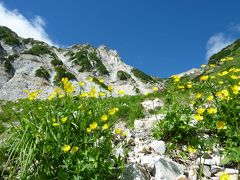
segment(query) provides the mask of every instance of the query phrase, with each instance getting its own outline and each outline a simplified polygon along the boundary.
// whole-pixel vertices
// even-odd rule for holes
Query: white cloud
[[[240,32],[240,24],[234,24],[230,25],[230,28],[229,29],[236,32]]]
[[[206,56],[206,57],[208,61],[209,57],[218,52],[225,47],[233,42],[233,39],[232,39],[224,34],[225,33],[218,33],[216,34],[209,38],[209,39],[206,46],[206,51],[207,49]]]
[[[43,41],[51,45],[55,44],[50,40],[50,39],[44,28],[45,27],[45,23],[43,19],[39,16],[35,16],[34,19],[30,20],[25,17],[17,10],[16,9],[12,10],[7,9],[1,2],[0,4],[0,25],[5,26],[6,26],[15,32],[20,36],[26,38],[33,38],[37,40]]]

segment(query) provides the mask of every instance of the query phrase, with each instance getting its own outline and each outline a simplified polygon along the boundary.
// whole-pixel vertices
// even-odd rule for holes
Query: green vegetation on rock
[[[24,52],[25,54],[29,54],[39,56],[47,54],[52,55],[53,55],[53,54],[49,48],[44,45],[38,44],[39,45],[35,45],[30,49]]]
[[[0,40],[2,40],[7,44],[11,46],[14,46],[21,45],[21,42],[19,40],[17,35],[8,28],[6,27],[0,26]]]
[[[41,66],[40,68],[36,70],[35,75],[37,77],[43,78],[47,80],[48,81],[50,77],[50,75],[48,71],[49,70],[47,70],[43,67]]]
[[[54,58],[51,62],[52,65],[55,66],[59,66],[63,65],[63,62],[57,58],[55,56]]]
[[[148,75],[136,68],[134,68],[130,71],[134,74],[135,77],[139,78],[142,82],[146,83],[150,83],[148,82],[153,83],[155,81],[152,77]]]
[[[68,72],[65,68],[61,66],[56,66],[58,67],[55,67],[56,74],[54,78],[54,83],[55,85],[59,85],[60,81],[61,83],[62,78],[66,78],[65,77],[69,79],[69,80],[73,80],[77,78],[72,74],[73,73]]]
[[[71,51],[70,50],[67,54],[71,56],[71,58],[70,59],[74,61],[72,62],[76,65],[82,66],[81,67],[79,70],[79,72],[88,72],[95,70],[101,74],[99,75],[108,75],[109,73],[106,68],[103,64],[100,58],[99,59],[96,52],[90,52],[85,48],[80,50],[76,53],[75,54]]]
[[[118,71],[117,73],[117,77],[121,80],[126,80],[131,79],[131,75],[126,72],[122,71]]]

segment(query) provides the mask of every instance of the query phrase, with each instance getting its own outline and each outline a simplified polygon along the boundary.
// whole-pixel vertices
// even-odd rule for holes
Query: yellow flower
[[[56,122],[56,119],[54,118],[53,117],[52,122]]]
[[[74,92],[75,89],[72,83],[68,82],[66,83],[64,83],[64,87],[63,88],[66,93],[70,93]]]
[[[102,127],[102,130],[108,129],[109,125],[108,127],[108,124],[104,124]]]
[[[207,99],[208,101],[212,101],[214,98],[214,96],[212,95],[208,96]]]
[[[226,57],[226,61],[231,61],[235,59],[232,57]]]
[[[97,80],[101,83],[103,83],[105,81],[102,79]]]
[[[226,129],[227,128],[225,122],[223,121],[218,121],[216,124],[217,129],[222,130],[222,129]]]
[[[23,90],[24,93],[28,93],[30,91],[26,89],[27,90]]]
[[[68,118],[67,117],[63,117],[61,120],[62,123],[66,123],[66,122]]]
[[[90,124],[90,129],[93,130],[97,128],[98,124],[96,122],[92,122],[94,123]]]
[[[31,102],[31,100],[35,100],[37,98],[38,94],[38,92],[36,91],[32,91],[34,92],[30,92],[28,95],[28,98]]]
[[[146,96],[150,94],[149,92],[145,92],[144,95]]]
[[[220,58],[220,62],[225,62],[226,60],[226,58],[222,58],[221,60]]]
[[[233,85],[231,88],[233,92],[233,94],[238,94],[240,90],[240,86],[236,85]]]
[[[92,129],[88,128],[85,130],[89,133],[92,131],[90,130]]]
[[[64,145],[62,148],[62,149],[64,152],[64,153],[68,152],[71,148],[71,146],[69,145]]]
[[[106,94],[104,92],[99,92],[99,97],[102,97]]]
[[[199,115],[202,115],[205,111],[205,109],[203,108],[199,108],[196,110]]]
[[[79,149],[79,147],[75,146],[74,145],[71,149],[71,153],[72,152],[76,153]]]
[[[104,115],[101,116],[101,120],[104,122],[107,121],[108,117],[105,113]]]
[[[92,77],[88,77],[88,79],[86,79],[90,82],[93,82],[93,78]]]
[[[181,78],[180,76],[176,75],[172,75],[171,78],[172,78],[174,82],[179,82]]]
[[[123,133],[122,131],[122,136],[125,137],[127,136],[127,132],[125,130]]]
[[[116,134],[120,135],[122,133],[122,129],[120,128],[116,128],[115,131]]]
[[[202,95],[201,93],[197,93],[195,97],[197,98],[195,99],[199,99],[203,96]]]
[[[120,95],[124,95],[126,93],[122,90],[118,90],[118,94]]]
[[[230,78],[235,80],[238,79],[238,76],[234,75],[231,75]]]
[[[59,123],[52,123],[53,126],[56,127],[60,125]]]
[[[49,101],[56,97],[57,94],[55,92],[51,94],[48,96],[48,99]]]
[[[187,84],[187,88],[190,88],[188,89],[192,88],[192,82],[188,82]]]
[[[220,176],[220,180],[230,180],[230,175],[226,173],[222,173]]]
[[[119,108],[115,108],[117,107],[114,108],[117,113],[119,110]]]
[[[218,81],[218,84],[222,85],[224,82],[222,81]]]
[[[61,82],[64,84],[68,82],[68,78],[62,78]]]
[[[78,95],[81,97],[88,97],[88,93],[84,92],[82,92]]]
[[[86,84],[83,82],[78,82],[79,86],[82,87]]]
[[[154,91],[158,91],[159,89],[159,88],[155,86],[156,87],[152,87],[153,92]]]
[[[182,90],[186,89],[185,88],[183,85],[179,85],[178,88]]]
[[[228,74],[228,71],[224,71],[220,73],[217,74],[220,76],[224,76]]]
[[[221,100],[225,99],[228,100],[229,98],[229,91],[226,89],[223,90],[216,93],[217,98],[218,96]]]
[[[111,91],[113,90],[113,86],[108,86],[108,90]]]
[[[209,77],[208,75],[204,75],[200,77],[200,80],[203,81],[207,81]]]
[[[113,115],[115,114],[116,110],[115,108],[111,108],[110,110],[109,108],[108,114]]]
[[[217,66],[214,64],[210,64],[209,65],[211,68],[215,68]]]
[[[208,114],[216,114],[217,113],[217,109],[212,107],[207,109]]]
[[[215,79],[216,77],[212,75],[213,76],[210,76],[211,79]]]
[[[206,66],[206,64],[202,64],[201,67],[201,68],[205,68]]]
[[[203,120],[203,116],[202,116],[199,114],[195,114],[194,117],[195,120],[199,121]]]
[[[189,145],[187,148],[190,154],[191,153],[195,153],[196,151],[196,149],[192,146]]]

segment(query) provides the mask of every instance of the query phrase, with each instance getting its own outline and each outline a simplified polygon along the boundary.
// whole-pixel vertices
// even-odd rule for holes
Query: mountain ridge
[[[80,91],[78,84],[79,81],[85,82],[84,90],[89,90],[93,84],[86,81],[89,77],[100,78],[104,80],[103,84],[107,86],[113,86],[116,90],[112,95],[117,96],[117,90],[124,90],[127,95],[134,95],[140,93],[146,93],[150,91],[153,85],[160,88],[164,85],[158,80],[160,79],[148,75],[141,71],[124,63],[116,50],[108,49],[104,44],[96,48],[88,44],[78,44],[65,48],[59,48],[51,46],[46,43],[32,39],[32,38],[25,39],[20,37],[13,31],[6,27],[0,26],[0,55],[1,59],[0,64],[0,99],[14,100],[18,98],[22,98],[26,95],[22,91],[25,89],[36,90],[40,89],[44,92],[41,98],[46,98],[54,88],[56,88],[63,77],[67,77],[72,81],[76,88],[76,92]],[[98,90],[102,87],[95,81],[94,85]]]

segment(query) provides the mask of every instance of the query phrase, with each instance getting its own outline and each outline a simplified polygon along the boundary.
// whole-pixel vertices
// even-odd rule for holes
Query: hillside
[[[108,49],[106,46],[102,46],[95,48],[88,44],[79,45],[75,45],[65,49],[51,46],[43,42],[37,41],[33,39],[23,39],[6,27],[0,27],[0,99],[15,100],[15,99],[24,97],[23,90],[27,89],[32,90],[42,90],[41,98],[45,97],[46,98],[55,87],[60,85],[59,83],[63,77],[68,77],[75,86],[76,88],[76,92],[79,92],[78,82],[85,82],[84,90],[89,90],[91,87],[86,79],[93,77],[97,89],[103,88],[103,89],[107,90],[107,86],[111,86],[119,90],[124,90],[126,94],[133,95],[140,93],[144,93],[148,92],[153,84],[155,84],[161,88],[162,84],[158,79],[147,75],[141,71],[128,65],[123,62],[117,52],[117,51]],[[99,84],[98,79],[102,79],[104,82]],[[117,91],[113,91],[113,95],[117,96]]]
[[[0,101],[0,175],[5,178],[36,179],[92,179],[157,180],[161,179],[178,180],[217,179],[224,180],[239,180],[240,160],[240,81],[240,56],[238,48],[233,48],[231,53],[226,56],[221,55],[228,48],[236,47],[234,43],[210,58],[209,64],[203,65],[199,68],[178,75],[174,75],[164,81],[164,88],[160,90],[162,84],[157,82],[157,79],[146,75],[123,63],[115,51],[109,50],[104,47],[94,48],[88,45],[78,45],[65,49],[60,49],[32,40],[28,40],[27,44],[20,44],[24,41],[10,30],[13,36],[1,40],[2,47],[1,49],[3,76],[1,74],[4,90],[0,93],[6,92],[8,97],[17,90],[22,97],[16,101]],[[138,88],[143,94],[132,95],[134,87]],[[58,75],[58,71],[65,67],[65,73]],[[35,82],[41,82],[45,83],[36,87]],[[21,83],[29,85],[22,88]],[[16,85],[11,87],[11,82]],[[8,45],[16,43],[16,46]],[[130,95],[125,95],[124,91]]]

